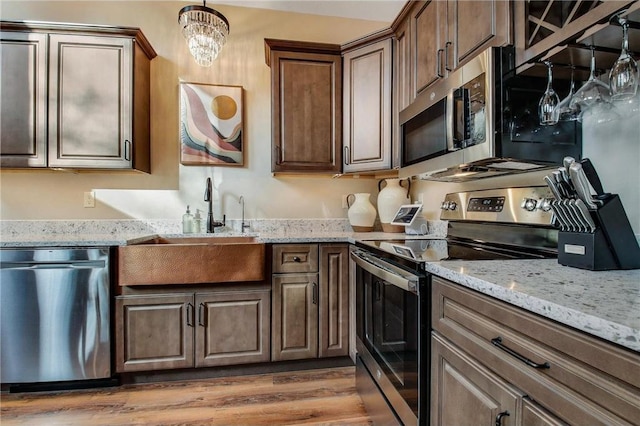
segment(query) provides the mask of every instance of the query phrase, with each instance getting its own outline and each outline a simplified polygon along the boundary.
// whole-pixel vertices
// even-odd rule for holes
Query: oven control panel
[[[447,194],[441,205],[441,220],[516,223],[542,225],[550,225],[552,220],[552,212],[544,208],[545,201],[553,197],[547,186],[535,186],[532,187],[502,188],[453,193]]]

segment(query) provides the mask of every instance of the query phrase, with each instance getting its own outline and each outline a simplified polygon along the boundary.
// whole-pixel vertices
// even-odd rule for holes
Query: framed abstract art
[[[243,116],[243,90],[241,86],[214,85],[180,82],[180,134],[181,156],[180,160],[183,165],[220,166],[244,166]]]

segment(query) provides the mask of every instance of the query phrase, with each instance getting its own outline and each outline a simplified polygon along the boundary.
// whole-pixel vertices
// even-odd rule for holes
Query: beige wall
[[[177,24],[178,10],[189,3],[174,1],[0,1],[0,17],[7,20],[36,20],[140,27],[158,54],[151,66],[152,174],[87,172],[81,173],[46,171],[0,171],[0,215],[5,219],[180,218],[187,204],[194,209],[206,209],[203,197],[206,177],[213,177],[216,193],[214,212],[217,219],[223,212],[230,218],[240,218],[239,196],[244,195],[248,218],[346,218],[346,209],[342,208],[341,195],[355,192],[377,192],[376,181],[371,179],[273,177],[270,171],[271,152],[270,71],[264,60],[264,37],[334,43],[343,43],[388,26],[388,23],[315,16],[220,5],[214,6],[228,18],[232,30],[228,42],[211,68],[200,68],[190,56]],[[178,119],[179,115],[178,84],[180,80],[201,83],[244,86],[246,166],[242,168],[186,166],[179,165]],[[95,191],[97,200],[96,208],[83,208],[84,191]]]

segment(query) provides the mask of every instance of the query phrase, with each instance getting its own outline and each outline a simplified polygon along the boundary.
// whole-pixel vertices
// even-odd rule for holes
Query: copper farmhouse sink
[[[118,284],[122,286],[180,284],[192,284],[259,281],[264,280],[265,266],[265,244],[257,241],[255,237],[231,236],[227,237],[179,237],[173,238],[155,237],[130,245],[118,247],[117,272]]]

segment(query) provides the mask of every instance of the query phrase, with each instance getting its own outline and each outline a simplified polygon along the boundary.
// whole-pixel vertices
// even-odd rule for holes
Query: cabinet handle
[[[374,283],[374,299],[377,303],[378,302],[381,300],[382,284],[379,280],[376,280]]]
[[[192,327],[194,326],[193,320],[194,321],[193,315],[194,315],[193,305],[190,303],[187,304],[186,314],[186,318],[187,326]]]
[[[445,56],[445,60],[444,62],[445,66],[445,70],[446,70],[450,72],[453,70],[449,67],[449,60],[448,62],[449,56],[449,51],[448,49],[451,44],[452,46],[452,42],[448,41],[445,44],[444,54]]]
[[[294,262],[299,263],[301,262],[301,258],[297,256],[294,256],[293,259]]]
[[[444,49],[438,49],[437,52],[437,61],[436,65],[437,69],[436,72],[438,77],[442,78],[445,76],[441,73],[442,65],[441,55],[444,51]]]
[[[277,165],[281,164],[282,160],[282,153],[280,147],[280,145],[275,145],[274,148],[275,149],[276,163]]]
[[[350,151],[348,146],[345,146],[344,149],[344,165],[348,165],[350,162]]]
[[[491,340],[491,343],[495,346],[516,358],[531,367],[538,369],[546,369],[550,368],[550,364],[547,362],[541,363],[543,364],[536,363],[502,344],[502,338],[499,336]]]
[[[317,283],[314,282],[312,288],[312,303],[315,305],[319,304],[318,303],[318,287]]]
[[[124,154],[126,162],[127,161],[131,161],[131,143],[129,140],[125,140],[125,150]]]
[[[501,426],[503,417],[507,417],[511,415],[510,414],[508,411],[506,411],[499,413],[496,417],[495,422],[495,426]]]
[[[198,315],[198,324],[203,327],[207,326],[206,325],[206,311],[204,303],[199,304]]]

